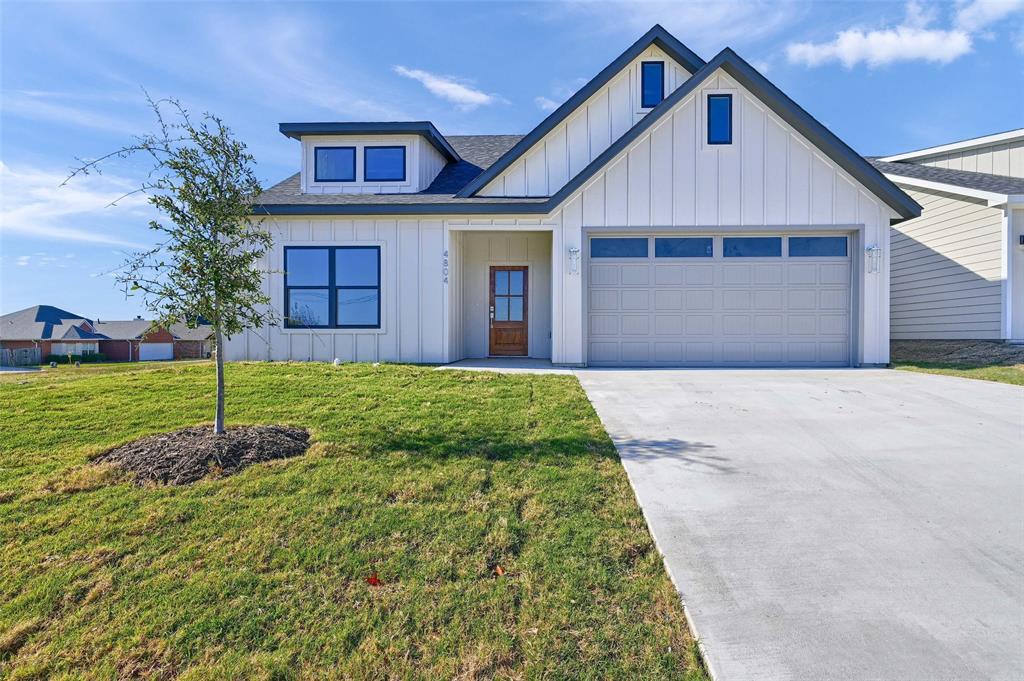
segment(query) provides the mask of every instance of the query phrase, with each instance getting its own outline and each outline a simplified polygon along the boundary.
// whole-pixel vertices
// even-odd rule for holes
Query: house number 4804
[[[442,260],[442,277],[443,283],[448,283],[449,279],[449,263],[448,258],[449,254],[448,250],[444,250]]]

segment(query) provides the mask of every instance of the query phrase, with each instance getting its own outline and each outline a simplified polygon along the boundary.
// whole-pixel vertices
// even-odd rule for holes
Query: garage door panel
[[[695,311],[714,310],[715,301],[715,291],[711,289],[705,290],[689,290],[685,291],[686,310],[691,311]]]
[[[672,290],[664,290],[660,289],[655,291],[654,296],[655,309],[659,311],[676,310],[683,310],[683,291],[678,289]]]
[[[783,269],[781,265],[756,265],[754,272],[754,283],[761,285],[777,285],[782,283],[783,277]]]
[[[751,283],[751,266],[747,265],[724,265],[722,271],[722,283],[725,285],[747,285]]]
[[[686,286],[710,286],[714,285],[715,267],[706,265],[687,265],[684,269],[684,277]]]
[[[677,336],[683,334],[683,319],[682,315],[655,315],[655,335],[661,336],[668,335]]]
[[[600,311],[615,311],[619,309],[619,291],[606,289],[591,289],[590,294],[590,310],[595,312]]]
[[[847,366],[850,361],[851,261],[836,257],[723,258],[717,248],[713,257],[657,258],[653,247],[647,260],[632,257],[590,264],[588,362],[595,365],[782,366]]]
[[[659,286],[676,286],[681,285],[684,281],[684,267],[681,265],[655,265],[655,283]]]
[[[768,290],[756,290],[753,292],[754,304],[755,309],[762,310],[782,310],[784,306],[784,297],[782,289],[772,289]]]
[[[848,286],[850,281],[850,266],[845,263],[841,264],[823,264],[819,266],[819,283],[825,285],[839,285]]]
[[[726,335],[741,335],[745,336],[750,335],[752,325],[750,315],[722,315],[722,333]]]
[[[745,310],[750,309],[752,301],[752,291],[743,289],[745,290],[721,290],[721,308],[727,310]]]
[[[625,265],[621,266],[620,279],[622,286],[646,286],[650,285],[650,266],[646,264],[638,265]]]
[[[650,302],[651,292],[646,289],[624,289],[621,293],[621,309],[631,311],[645,310],[650,310]]]

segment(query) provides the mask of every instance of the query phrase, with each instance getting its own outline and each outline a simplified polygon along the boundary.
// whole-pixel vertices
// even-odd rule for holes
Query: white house
[[[921,217],[894,225],[892,234],[891,301],[892,339],[982,339],[1024,342],[1024,129],[1020,129],[877,159],[871,162],[924,207]]]
[[[656,25],[526,136],[444,136],[430,123],[284,123],[279,128],[301,147],[299,173],[264,192],[257,208],[275,235],[266,290],[286,323],[237,335],[224,347],[228,359],[393,361],[437,363],[494,355],[546,358],[565,365],[832,366],[883,364],[889,360],[889,224],[919,216],[920,206],[728,48],[707,63]]]

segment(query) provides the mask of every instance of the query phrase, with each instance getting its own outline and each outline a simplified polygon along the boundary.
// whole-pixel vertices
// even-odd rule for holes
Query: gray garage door
[[[844,366],[851,364],[851,268],[848,237],[840,235],[632,236],[593,236],[589,239],[588,278],[588,365],[597,366]]]

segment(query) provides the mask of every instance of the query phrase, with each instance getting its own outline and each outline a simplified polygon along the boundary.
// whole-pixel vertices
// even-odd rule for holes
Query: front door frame
[[[529,278],[530,266],[526,264],[489,264],[487,271],[488,301],[488,356],[505,357],[529,357],[529,309],[530,305]],[[496,271],[523,271],[523,318],[521,322],[502,322],[494,320],[495,304],[495,275]],[[522,353],[512,354],[495,350],[494,337],[495,324],[503,324],[522,324],[524,340]]]

